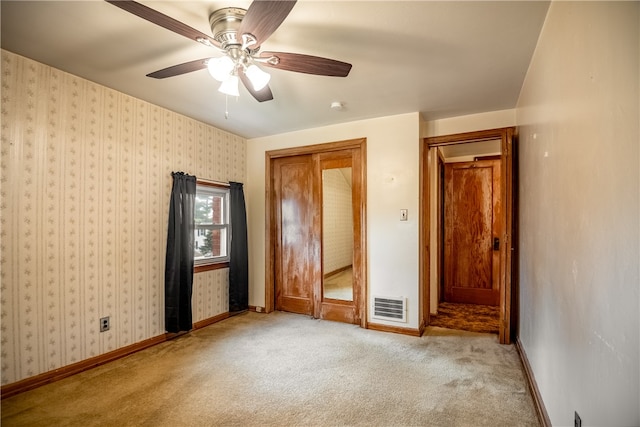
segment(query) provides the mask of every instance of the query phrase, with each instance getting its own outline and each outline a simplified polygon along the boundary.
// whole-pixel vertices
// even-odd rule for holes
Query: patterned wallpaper
[[[246,140],[175,113],[3,50],[2,61],[0,224],[1,381],[3,385],[105,353],[164,333],[164,266],[171,171],[182,171],[212,180],[245,182],[246,173]],[[194,322],[228,311],[228,269],[195,274],[193,304]],[[110,315],[111,330],[99,333],[99,318]]]
[[[323,174],[323,251],[324,275],[340,268],[351,265],[353,260],[353,221],[352,188],[340,169],[324,169]],[[344,173],[351,173],[349,169]]]

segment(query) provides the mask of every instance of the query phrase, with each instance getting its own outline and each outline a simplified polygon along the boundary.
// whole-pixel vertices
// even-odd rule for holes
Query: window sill
[[[194,273],[197,273],[207,271],[220,269],[229,267],[229,263],[228,261],[226,262],[222,262],[207,264],[199,265],[194,267]]]

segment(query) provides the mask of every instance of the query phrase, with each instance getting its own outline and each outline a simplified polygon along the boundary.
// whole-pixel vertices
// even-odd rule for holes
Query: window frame
[[[208,194],[215,193],[224,193],[224,199],[223,216],[226,220],[226,223],[221,225],[213,225],[205,227],[197,227],[194,222],[194,235],[198,230],[215,229],[226,229],[226,239],[227,255],[223,257],[214,257],[206,259],[194,260],[194,273],[224,268],[229,267],[229,254],[231,239],[231,224],[230,201],[230,187],[228,184],[216,183],[209,181],[196,179],[196,197],[202,187],[210,189],[206,191]]]

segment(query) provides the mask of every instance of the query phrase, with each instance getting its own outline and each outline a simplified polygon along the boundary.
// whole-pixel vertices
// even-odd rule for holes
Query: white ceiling
[[[218,83],[204,70],[162,80],[145,77],[148,73],[180,63],[219,55],[217,51],[141,19],[103,1],[11,1],[1,0],[1,48],[38,61],[245,137],[251,138],[363,119],[420,111],[425,120],[514,108],[549,5],[547,1],[447,2],[425,1],[321,1],[299,0],[285,21],[262,46],[262,50],[294,52],[326,57],[352,63],[351,74],[345,78],[308,75],[268,68],[274,100],[260,104],[242,87],[239,99],[229,98],[229,118],[225,120],[225,96],[217,91]],[[234,0],[141,2],[206,34],[211,34],[208,18],[212,11],[229,6],[248,8],[251,2]],[[329,108],[332,101],[343,101],[346,107],[340,112]]]

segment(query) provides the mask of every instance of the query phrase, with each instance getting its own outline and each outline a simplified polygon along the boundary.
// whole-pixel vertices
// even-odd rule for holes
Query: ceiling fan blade
[[[268,85],[259,91],[255,91],[251,83],[244,73],[239,73],[239,77],[243,84],[246,88],[257,101],[262,102],[272,100],[273,96],[271,91]]]
[[[256,40],[256,46],[260,46],[282,23],[288,15],[296,3],[296,0],[283,0],[277,1],[255,0],[249,7],[242,21],[238,32],[240,35],[248,33],[254,36]]]
[[[129,0],[104,0],[107,2],[139,17],[160,26],[173,32],[203,44],[214,47],[220,47],[220,45],[216,40],[205,34],[177,20],[148,7],[135,1]]]
[[[176,65],[163,69],[147,74],[147,77],[150,77],[158,79],[162,79],[192,72],[207,68],[207,61],[211,58],[205,58]]]
[[[262,58],[277,57],[279,60],[277,64],[266,62],[262,62],[259,64],[284,70],[310,74],[329,76],[343,77],[347,77],[352,67],[352,64],[326,58],[294,53],[278,52],[264,52],[259,56]]]

